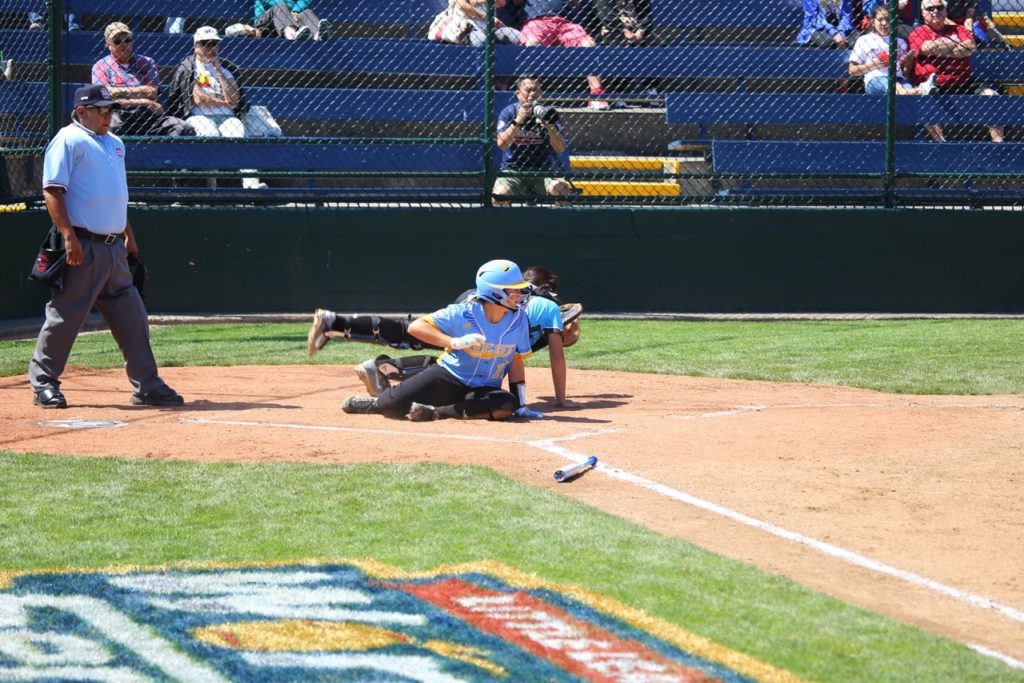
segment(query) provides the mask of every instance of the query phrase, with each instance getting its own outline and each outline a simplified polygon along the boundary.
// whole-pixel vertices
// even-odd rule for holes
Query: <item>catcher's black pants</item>
[[[382,392],[378,399],[378,407],[383,415],[398,418],[403,417],[408,413],[412,403],[416,402],[437,407],[443,416],[467,419],[488,419],[497,420],[508,419],[518,406],[518,399],[511,393],[499,387],[484,387],[472,388],[462,383],[439,364],[435,364],[410,378]]]

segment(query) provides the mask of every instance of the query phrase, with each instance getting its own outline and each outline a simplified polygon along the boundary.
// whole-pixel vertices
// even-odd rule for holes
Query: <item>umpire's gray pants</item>
[[[54,290],[54,295],[45,308],[45,321],[40,331],[34,353],[29,365],[28,377],[34,392],[60,386],[60,377],[64,370],[73,345],[94,304],[107,323],[125,359],[125,368],[134,394],[144,394],[166,386],[159,376],[150,344],[147,313],[138,291],[133,284],[123,240],[119,239],[109,245],[95,241],[82,239],[84,254],[82,265],[66,268],[63,291]]]

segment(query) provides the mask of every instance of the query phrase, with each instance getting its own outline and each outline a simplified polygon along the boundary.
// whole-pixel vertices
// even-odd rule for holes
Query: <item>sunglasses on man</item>
[[[97,112],[102,116],[107,116],[112,114],[112,112],[118,107],[111,105],[107,105],[109,106],[95,107],[91,106],[86,108],[94,109]]]
[[[206,48],[213,48],[219,46],[219,41],[209,40],[205,41],[198,41],[196,44],[201,47]]]
[[[133,40],[132,36],[128,36],[121,38],[116,38],[112,39],[112,43],[116,46],[119,46],[123,44],[132,44]]]
[[[923,10],[927,12],[940,12],[945,11],[945,7],[941,5],[936,5],[938,6],[933,6],[923,7]]]

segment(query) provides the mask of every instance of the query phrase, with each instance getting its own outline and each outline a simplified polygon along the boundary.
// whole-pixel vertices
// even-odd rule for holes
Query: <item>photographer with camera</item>
[[[558,111],[554,108],[540,103],[543,94],[538,80],[522,76],[516,81],[515,92],[517,101],[504,108],[498,116],[497,131],[497,145],[502,151],[501,176],[496,179],[493,191],[496,205],[508,205],[508,201],[500,198],[511,196],[564,196],[570,192],[570,184],[564,178],[516,175],[521,172],[556,171],[559,167],[559,156],[565,152],[566,144],[559,121]]]

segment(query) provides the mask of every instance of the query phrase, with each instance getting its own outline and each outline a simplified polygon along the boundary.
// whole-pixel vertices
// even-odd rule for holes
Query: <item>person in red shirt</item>
[[[973,93],[995,97],[999,93],[988,85],[975,82],[971,71],[971,57],[977,48],[972,34],[966,27],[947,21],[947,0],[922,0],[922,14],[925,23],[912,31],[908,40],[911,53],[916,55],[914,70],[915,81],[920,84],[935,74],[935,87],[933,92],[962,94]],[[1003,142],[1003,126],[989,125],[990,138],[995,142]],[[929,132],[935,137],[931,128],[938,132],[938,140],[944,141],[941,128],[935,124],[928,124]]]

